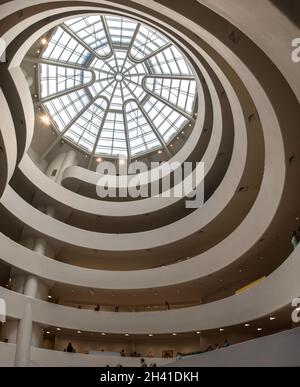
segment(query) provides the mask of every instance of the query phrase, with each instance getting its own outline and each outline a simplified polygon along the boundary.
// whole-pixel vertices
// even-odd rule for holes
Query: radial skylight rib
[[[127,123],[130,145],[130,150],[132,155],[134,156],[161,148],[160,142],[155,134],[152,129],[138,105],[134,102],[131,102],[126,105],[125,114]]]
[[[73,31],[78,37],[81,40],[100,56],[104,58],[108,57],[112,54],[112,50],[109,43],[108,37],[105,31],[101,16],[94,16],[82,17],[71,20],[65,22],[65,25]]]
[[[42,58],[56,61],[65,63],[78,64],[83,64],[87,62],[90,58],[91,54],[85,47],[78,42],[65,31],[62,27],[58,27],[47,46],[42,55]]]
[[[72,141],[77,145],[91,152],[93,150],[99,129],[101,127],[105,114],[106,110],[108,107],[108,102],[102,98],[99,98],[90,106],[85,110],[81,116],[70,128],[66,133],[66,137]]]
[[[170,43],[168,39],[163,36],[157,31],[152,30],[148,27],[140,26],[135,40],[130,52],[132,58],[137,61],[145,60],[148,56],[158,51],[159,51]]]

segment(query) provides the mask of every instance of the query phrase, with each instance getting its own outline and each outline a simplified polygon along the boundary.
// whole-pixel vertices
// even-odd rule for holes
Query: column
[[[64,171],[68,168],[72,166],[77,165],[77,155],[75,151],[74,150],[70,150],[66,155],[62,164],[56,180],[57,184],[61,184]]]
[[[48,295],[48,289],[47,285],[40,281],[38,277],[32,274],[28,274],[27,277],[24,273],[23,278],[23,290],[21,285],[21,277],[16,283],[16,284],[20,283],[19,287],[15,286],[28,298],[28,301],[25,307],[24,314],[17,327],[15,365],[18,367],[26,367],[30,366],[31,358],[31,346],[36,347],[41,347],[43,334],[42,333],[42,327],[38,324],[32,322],[32,307],[29,299],[38,299],[46,300]],[[46,240],[39,238],[34,241],[32,250],[41,255],[46,255],[47,245]],[[10,341],[14,340],[14,336],[13,331],[16,331],[16,327],[11,326]]]
[[[56,181],[58,175],[62,165],[66,156],[66,154],[65,153],[61,153],[51,162],[46,170],[45,174],[50,178],[55,181]]]
[[[32,308],[30,302],[25,305],[24,314],[22,320],[20,320],[18,327],[15,360],[15,367],[30,367],[31,355],[32,329]]]
[[[28,275],[25,281],[24,290],[23,294],[28,297],[35,298],[37,298],[37,295],[39,287],[39,279],[34,275],[29,274],[31,275]],[[46,254],[46,242],[44,239],[40,238],[35,241],[33,248],[33,252],[34,251],[39,254],[44,255]]]
[[[51,206],[50,206],[48,207],[47,207],[45,211],[46,215],[51,216],[49,217],[55,218],[55,207]]]

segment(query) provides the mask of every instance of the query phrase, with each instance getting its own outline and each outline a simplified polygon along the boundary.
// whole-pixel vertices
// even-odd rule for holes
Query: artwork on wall
[[[171,358],[175,357],[172,355],[174,355],[173,350],[166,350],[162,351],[162,358]]]

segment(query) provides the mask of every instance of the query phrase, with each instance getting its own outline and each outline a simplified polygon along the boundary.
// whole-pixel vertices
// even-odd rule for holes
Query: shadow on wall
[[[298,0],[269,0],[282,12],[298,27],[300,27],[300,1]]]

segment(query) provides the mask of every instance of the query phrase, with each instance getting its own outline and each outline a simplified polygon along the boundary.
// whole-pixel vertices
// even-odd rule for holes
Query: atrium
[[[113,0],[13,0],[0,2],[0,166],[0,367],[125,367],[300,366],[300,135],[300,6],[297,0],[186,0]]]

